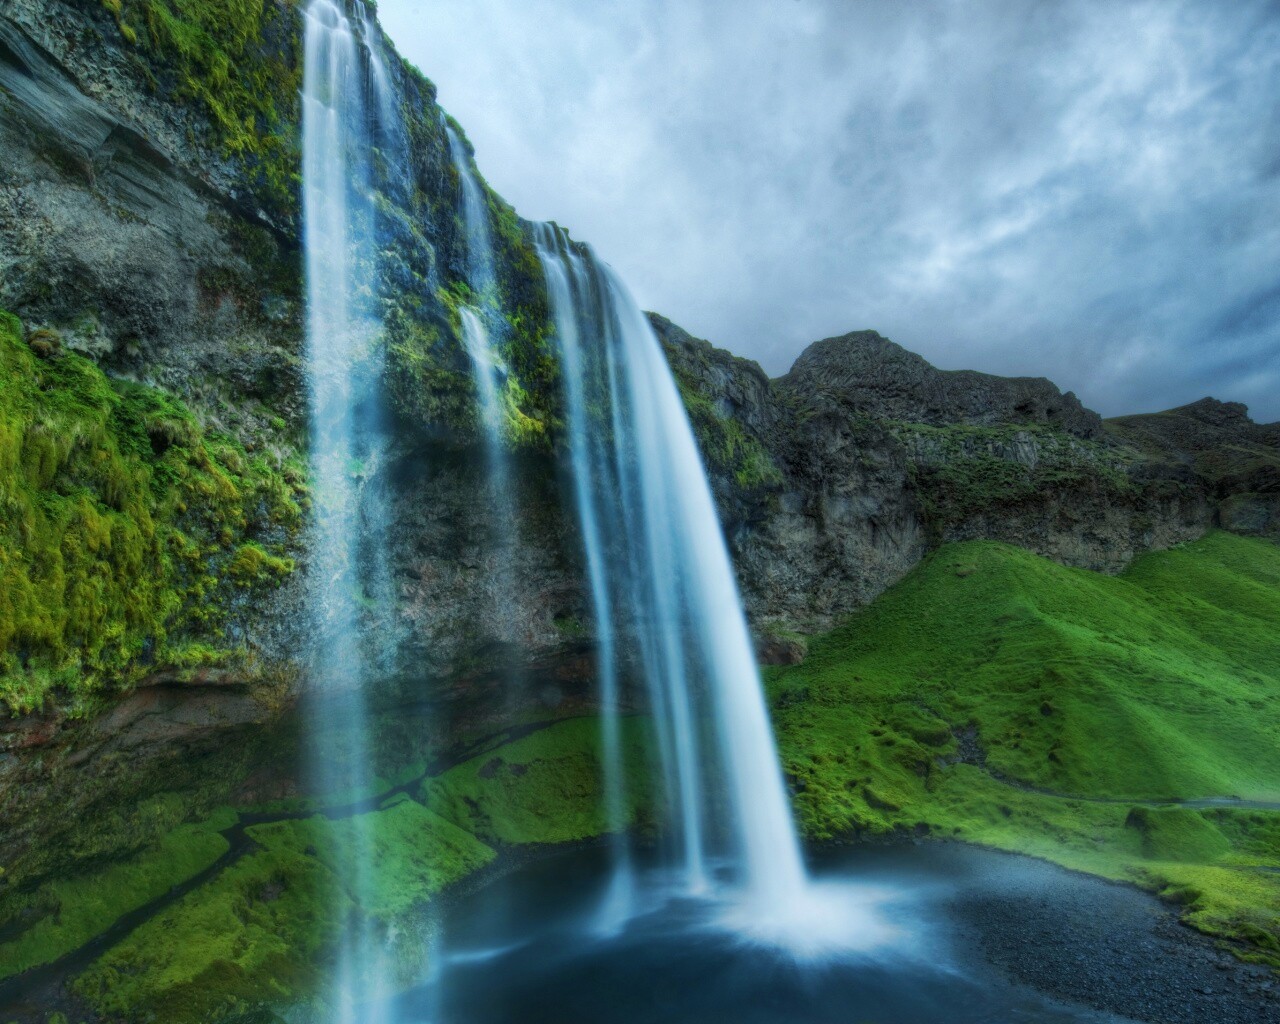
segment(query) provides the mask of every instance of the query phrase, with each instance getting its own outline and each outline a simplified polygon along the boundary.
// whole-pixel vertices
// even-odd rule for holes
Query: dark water
[[[556,855],[524,869],[454,905],[446,921],[448,954],[439,977],[400,998],[397,1019],[407,1024],[815,1024],[985,1024],[1112,1022],[1120,1019],[1058,1002],[1012,981],[982,961],[972,936],[947,910],[958,894],[968,901],[986,885],[1002,887],[1019,863],[980,851],[937,847],[861,852],[828,858],[817,867],[825,906],[846,924],[844,948],[800,958],[745,941],[715,923],[722,908],[690,900],[661,902],[617,935],[603,937],[592,928],[607,878],[603,856],[598,850]]]

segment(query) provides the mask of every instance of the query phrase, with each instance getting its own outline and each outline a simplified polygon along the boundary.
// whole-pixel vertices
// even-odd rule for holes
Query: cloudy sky
[[[854,329],[874,328],[943,367],[1048,376],[1105,414],[1156,410],[1211,395],[1247,402],[1258,420],[1280,419],[1280,4],[1273,0],[974,0],[380,0],[381,19],[402,52],[437,83],[441,102],[467,129],[487,179],[529,219],[556,219],[595,247],[628,280],[640,301],[694,332],[782,374],[807,343]]]

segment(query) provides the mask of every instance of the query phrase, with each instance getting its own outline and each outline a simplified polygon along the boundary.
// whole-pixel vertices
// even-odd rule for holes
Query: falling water
[[[505,372],[492,344],[487,320],[491,306],[496,301],[493,248],[487,206],[483,193],[472,169],[466,149],[452,127],[447,125],[446,130],[452,161],[460,182],[463,218],[467,247],[467,282],[472,294],[473,304],[462,308],[460,315],[466,347],[473,364],[481,406],[481,412],[489,443],[497,451],[501,451],[502,439],[501,432],[504,419],[499,385]],[[500,457],[491,453],[495,462],[501,462]]]
[[[598,631],[606,811],[614,843],[615,882],[607,914],[615,924],[632,909],[635,878],[625,832],[627,808],[619,716],[623,652],[637,665],[648,687],[684,892],[734,895],[750,928],[780,932],[807,918],[808,890],[758,673],[728,553],[680,394],[651,326],[614,273],[552,226],[537,235],[564,363],[570,453]],[[369,299],[378,294],[374,185],[376,143],[395,129],[396,101],[364,8],[357,5],[353,24],[336,0],[311,0],[307,8],[303,132],[304,207],[308,311],[307,365],[311,396],[316,539],[311,574],[316,686],[326,695],[317,729],[327,745],[317,760],[319,780],[328,791],[365,791],[373,781],[366,689],[382,665],[377,610],[393,606],[386,564],[387,514],[376,482],[387,435],[380,417],[381,325]],[[495,504],[499,574],[509,574],[515,526],[505,446],[506,369],[499,356],[503,334],[487,200],[458,134],[446,129],[458,178],[466,237],[468,304],[459,310],[460,329],[474,369]],[[348,1023],[378,1024],[391,975],[382,938],[366,926],[349,928],[337,966],[335,999]],[[358,899],[374,892],[372,837],[357,828],[339,872]],[[727,888],[718,883],[722,853],[734,880]],[[498,579],[499,601],[511,601],[510,579]]]
[[[315,509],[309,591],[313,631],[311,648],[312,684],[316,691],[313,759],[317,786],[331,798],[365,792],[373,783],[366,689],[385,658],[384,619],[391,606],[390,576],[386,565],[387,513],[377,480],[387,436],[378,411],[381,372],[380,323],[368,300],[376,294],[371,117],[365,103],[367,50],[340,6],[332,0],[311,0],[305,12],[305,62],[303,100],[303,202],[307,311],[306,364],[311,406],[311,463]],[[383,942],[366,927],[348,928],[339,951],[333,997],[340,1021],[377,1024],[388,975]],[[336,841],[340,883],[365,904],[376,883],[370,875],[372,839],[358,815],[348,841]],[[390,110],[384,67],[382,77],[372,74],[375,102]]]
[[[599,921],[605,931],[615,931],[631,914],[634,904],[634,873],[626,829],[627,823],[621,743],[614,605],[609,576],[610,568],[600,522],[609,515],[606,489],[612,477],[609,451],[599,431],[593,430],[586,403],[587,377],[591,375],[596,385],[591,389],[599,394],[605,384],[598,359],[589,365],[582,350],[582,329],[593,327],[579,311],[588,310],[594,293],[592,276],[581,258],[565,244],[552,224],[535,225],[536,239],[553,312],[563,368],[567,422],[576,506],[582,531],[598,641],[597,654],[601,708],[605,814],[610,837],[613,866],[612,883]]]
[[[685,886],[694,893],[713,889],[710,848],[718,844],[727,854],[747,926],[762,933],[783,932],[807,917],[807,882],[742,605],[705,474],[677,386],[653,330],[618,277],[585,249],[579,253],[553,225],[536,230],[556,317],[566,376],[577,380],[567,387],[571,454],[578,479],[578,501],[601,641],[606,772],[618,773],[614,639],[604,634],[624,626],[632,630],[650,693],[670,800],[679,832]],[[608,422],[588,424],[588,410],[603,410]],[[603,454],[597,439],[611,433],[612,450]],[[620,783],[610,782],[608,800],[617,800]]]
[[[445,128],[452,160],[460,185],[461,198],[460,209],[465,230],[467,262],[467,280],[472,302],[458,310],[463,342],[471,362],[477,393],[491,495],[489,512],[493,531],[490,547],[495,566],[492,579],[496,631],[509,631],[519,619],[513,570],[517,539],[516,506],[506,438],[507,412],[505,389],[507,369],[498,352],[506,324],[500,313],[488,206],[467,151],[453,127],[446,123]],[[514,703],[521,691],[519,667],[511,662],[505,666],[508,700]]]

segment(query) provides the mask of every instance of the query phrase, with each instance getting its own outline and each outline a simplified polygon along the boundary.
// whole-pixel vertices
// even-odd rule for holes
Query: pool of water
[[[826,854],[814,868],[820,921],[812,940],[784,947],[746,937],[732,906],[710,900],[662,897],[662,877],[650,873],[645,888],[654,895],[634,918],[617,932],[601,932],[599,911],[609,879],[604,854],[595,850],[557,854],[532,864],[453,904],[444,922],[445,947],[435,977],[400,997],[394,1018],[402,1024],[802,1024],[984,1024],[1114,1022],[1121,1018],[1058,1002],[1010,979],[981,959],[970,924],[951,911],[957,900],[980,898],[984,887],[1006,888],[1020,884],[1019,875],[1053,869],[962,847],[940,845]]]

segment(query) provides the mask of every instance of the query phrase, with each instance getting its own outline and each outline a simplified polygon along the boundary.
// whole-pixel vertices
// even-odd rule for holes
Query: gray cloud
[[[1205,395],[1248,402],[1259,419],[1280,419],[1280,5],[1262,0],[1095,0],[884,3],[862,0],[380,0],[381,19],[402,52],[439,85],[441,103],[465,125],[487,178],[527,217],[555,219],[598,247],[649,307],[779,374],[809,341],[872,326],[943,367],[1048,376],[1106,414],[1167,408]]]

